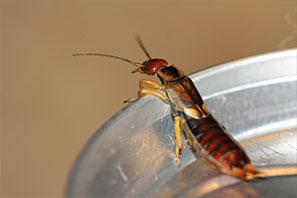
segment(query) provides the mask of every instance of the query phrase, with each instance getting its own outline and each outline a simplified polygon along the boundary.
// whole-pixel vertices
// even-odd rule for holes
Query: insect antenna
[[[152,59],[145,47],[139,35],[137,34],[135,37],[137,42],[140,46],[141,48],[149,59],[151,60]]]
[[[132,61],[128,59],[118,56],[111,55],[107,54],[95,53],[75,53],[77,54],[72,54],[72,56],[100,56],[116,59],[123,61],[138,67],[142,67],[142,64],[137,62]]]

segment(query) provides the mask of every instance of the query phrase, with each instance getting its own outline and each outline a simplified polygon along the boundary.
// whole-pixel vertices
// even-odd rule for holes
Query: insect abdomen
[[[186,117],[186,123],[192,134],[191,137],[196,139],[191,142],[193,142],[192,149],[198,153],[198,155],[206,159],[206,160],[220,171],[234,176],[241,177],[244,179],[247,179],[247,173],[254,174],[259,173],[252,166],[248,157],[244,150],[239,146],[236,141],[231,138],[225,131],[224,127],[217,122],[211,115],[205,118],[197,119]]]

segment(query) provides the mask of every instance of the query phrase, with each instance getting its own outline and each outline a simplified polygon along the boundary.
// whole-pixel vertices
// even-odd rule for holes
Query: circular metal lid
[[[181,167],[176,167],[174,163],[175,151],[173,124],[171,119],[169,107],[158,99],[150,96],[146,96],[130,104],[114,116],[98,130],[86,145],[75,162],[68,181],[66,192],[66,196],[83,197],[213,197],[252,197],[285,197],[291,195],[297,195],[297,176],[291,176],[271,177],[254,181],[246,182],[221,174],[205,165],[191,153],[185,140],[181,161]],[[228,132],[240,143],[247,152],[253,164],[260,169],[268,169],[275,166],[275,175],[281,174],[277,170],[286,170],[289,175],[296,171],[297,159],[297,81],[296,67],[297,50],[294,49],[250,57],[218,65],[190,75],[207,104],[212,115],[227,128]]]

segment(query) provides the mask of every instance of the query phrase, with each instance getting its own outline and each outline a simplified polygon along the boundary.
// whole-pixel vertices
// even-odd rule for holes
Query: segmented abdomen
[[[196,119],[187,117],[186,122],[191,133],[192,138],[194,138],[192,148],[199,153],[199,155],[207,159],[209,162],[222,171],[221,169],[231,170],[233,167],[237,167],[242,168],[246,164],[251,162],[248,157],[244,151],[234,139],[227,134],[223,126],[218,123],[210,114],[207,118]]]

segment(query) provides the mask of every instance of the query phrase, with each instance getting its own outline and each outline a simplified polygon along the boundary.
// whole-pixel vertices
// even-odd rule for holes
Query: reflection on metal
[[[227,187],[240,182],[238,179],[232,178],[222,175],[206,181],[206,183],[202,185],[198,188],[192,191],[185,196],[188,197],[203,197],[203,196],[208,194],[208,196],[213,197],[234,197],[238,198],[249,197],[260,197],[260,195],[253,189],[247,184],[241,185],[240,188],[229,188],[230,189],[224,193],[219,190],[225,188],[228,189]]]
[[[297,194],[296,184],[297,176],[286,176],[296,174],[297,158],[297,76],[296,68],[297,50],[287,50],[243,59],[226,63],[192,74],[191,77],[207,104],[210,111],[218,121],[222,123],[234,138],[240,141],[255,166],[269,176],[286,175],[279,177],[270,177],[249,182],[245,182],[220,174],[195,158],[184,139],[181,160],[181,167],[176,167],[174,163],[174,154],[175,150],[173,124],[168,106],[156,98],[148,96],[134,102],[121,111],[96,132],[77,158],[69,178],[66,191],[66,196],[82,197],[192,197],[252,197],[284,197]]]
[[[215,177],[217,178],[207,180],[205,184],[201,185],[198,189],[194,191],[190,194],[188,195],[193,195],[193,197],[199,197],[207,194],[211,192],[235,183],[238,182],[238,179],[232,178],[233,179],[227,178],[229,179],[224,178],[227,176],[218,176],[220,177]]]

